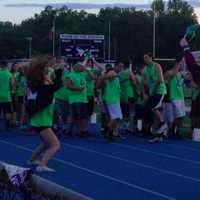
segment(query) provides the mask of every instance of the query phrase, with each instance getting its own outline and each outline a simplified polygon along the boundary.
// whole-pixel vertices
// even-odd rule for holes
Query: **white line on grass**
[[[163,173],[164,173],[175,176],[186,179],[196,182],[200,182],[200,179],[198,179],[178,173],[167,170],[156,168],[158,167],[152,167],[154,166],[144,164],[130,160],[121,158],[121,157],[116,156],[105,153],[99,152],[92,149],[84,148],[76,145],[72,145],[67,143],[63,143],[63,141],[61,144],[68,147],[76,149],[87,152],[92,153],[109,158],[117,160],[128,163],[134,165],[136,165],[140,167],[146,168]]]
[[[177,200],[174,198],[163,194],[146,188],[133,184],[129,183],[129,182],[118,179],[111,176],[109,176],[105,174],[100,173],[86,168],[82,167],[71,162],[65,161],[61,159],[57,158],[53,158],[52,160],[54,160],[63,164],[66,165],[73,167],[78,169],[89,173],[94,175],[102,177],[109,180],[123,185],[128,186],[135,189],[157,196],[161,197],[165,199],[172,200]],[[27,151],[32,152],[33,150],[16,144],[14,143],[7,142],[2,140],[0,140],[0,142],[14,147],[20,149]]]

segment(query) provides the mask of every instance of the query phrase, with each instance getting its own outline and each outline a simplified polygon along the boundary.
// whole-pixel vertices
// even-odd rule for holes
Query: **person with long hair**
[[[33,152],[31,158],[28,162],[29,165],[39,165],[36,167],[36,171],[41,172],[46,171],[50,172],[54,172],[54,170],[48,167],[48,162],[51,157],[59,150],[60,144],[55,134],[52,129],[53,117],[53,103],[52,105],[54,94],[62,85],[62,70],[57,65],[55,68],[55,76],[53,81],[49,78],[48,73],[49,58],[38,56],[40,57],[33,58],[26,70],[27,87],[27,111],[30,119],[30,123],[34,130],[38,132],[41,138],[41,142],[36,148]],[[41,160],[38,160],[38,157],[42,155],[44,153]]]

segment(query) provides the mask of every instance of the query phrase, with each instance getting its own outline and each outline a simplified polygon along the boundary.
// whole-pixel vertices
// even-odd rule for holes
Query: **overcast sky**
[[[68,3],[81,3],[80,7],[84,9],[85,6],[91,6],[91,1],[93,5],[94,4],[113,4],[117,3],[130,4],[146,4],[148,5],[153,0],[91,0],[41,0],[0,0],[0,20],[3,21],[11,21],[15,23],[20,23],[22,20],[32,16],[36,13],[40,12],[43,8],[42,6],[49,4],[62,4],[67,2]],[[95,8],[92,9],[86,11],[93,12],[97,12],[97,11]],[[29,7],[24,7],[25,3],[27,5],[28,3]],[[194,2],[199,2],[200,0],[194,0]],[[198,6],[200,7],[200,3]],[[198,9],[199,8],[195,9],[198,10]],[[73,4],[72,7],[74,6]]]

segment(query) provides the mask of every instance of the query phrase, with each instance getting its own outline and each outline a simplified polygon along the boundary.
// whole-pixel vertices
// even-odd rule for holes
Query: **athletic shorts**
[[[120,103],[116,103],[118,104],[108,104],[106,105],[110,119],[114,120],[118,119],[122,119],[122,111],[121,110]]]
[[[150,108],[153,110],[156,110],[162,108],[162,106],[165,95],[162,95],[158,94],[150,97],[149,98],[147,102],[147,104],[149,107]]]
[[[30,127],[36,132],[39,133],[45,130],[45,129],[52,128],[50,127],[45,126],[39,127],[35,127],[34,126]]]
[[[87,103],[73,103],[71,104],[70,105],[70,112],[71,112],[70,114],[72,118],[72,119],[76,120],[80,119],[84,119],[88,117],[89,116],[88,114],[88,110]]]
[[[68,102],[66,101],[56,99],[54,103],[54,112],[59,116],[65,117],[65,119],[68,115],[69,117],[70,111],[70,107]]]
[[[137,104],[136,103],[135,110],[135,118],[138,119],[143,119],[144,117],[145,110],[145,106]]]
[[[94,112],[94,97],[92,96],[88,96],[88,101],[87,105],[88,113],[89,116],[92,116]]]
[[[131,98],[127,101],[129,102],[121,102],[121,109],[123,117],[124,118],[128,118],[134,115],[135,111],[135,102],[134,98]]]
[[[174,100],[173,102],[172,100],[173,114],[174,119],[180,118],[184,117],[186,113],[185,110],[185,101],[183,100]]]
[[[16,112],[17,106],[16,98],[15,95],[12,94],[11,96],[12,100],[12,112]]]
[[[12,113],[12,103],[11,102],[7,102],[5,103],[0,103],[0,113],[2,110],[4,114],[7,114]]]
[[[173,123],[174,120],[173,107],[171,102],[166,102],[168,103],[163,103],[163,118],[165,122],[169,124]]]
[[[18,103],[22,104],[24,101],[24,97],[22,96],[18,96],[17,99],[17,103]]]

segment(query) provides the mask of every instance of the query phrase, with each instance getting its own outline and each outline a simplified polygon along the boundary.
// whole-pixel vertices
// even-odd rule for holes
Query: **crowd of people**
[[[93,56],[86,56],[84,61],[69,65],[62,59],[56,59],[49,56],[37,56],[27,63],[13,63],[9,69],[6,62],[2,61],[0,67],[0,111],[3,117],[5,124],[5,129],[10,132],[14,127],[29,123],[32,131],[40,134],[41,139],[41,143],[37,146],[28,162],[29,165],[37,165],[36,171],[55,171],[48,167],[48,161],[60,148],[59,140],[56,135],[58,132],[66,136],[72,137],[77,136],[83,138],[94,136],[93,132],[89,132],[89,127],[94,113],[98,113],[99,119],[101,126],[101,135],[109,142],[113,142],[117,138],[124,138],[133,133],[137,133],[144,137],[153,137],[148,141],[152,143],[162,142],[164,137],[170,137],[181,138],[181,128],[182,120],[185,115],[185,105],[184,88],[186,83],[192,90],[192,109],[191,114],[192,124],[192,128],[199,127],[200,110],[199,105],[200,97],[199,92],[200,78],[199,67],[190,51],[189,46],[186,40],[182,39],[180,43],[184,53],[182,57],[178,55],[173,65],[164,68],[153,60],[151,53],[145,53],[142,59],[144,61],[139,63],[135,71],[132,67],[132,63],[117,62],[114,66],[110,64],[103,65],[97,62]],[[183,56],[191,74],[191,79],[188,79],[182,71]],[[43,155],[41,160],[37,160],[41,154]]]

